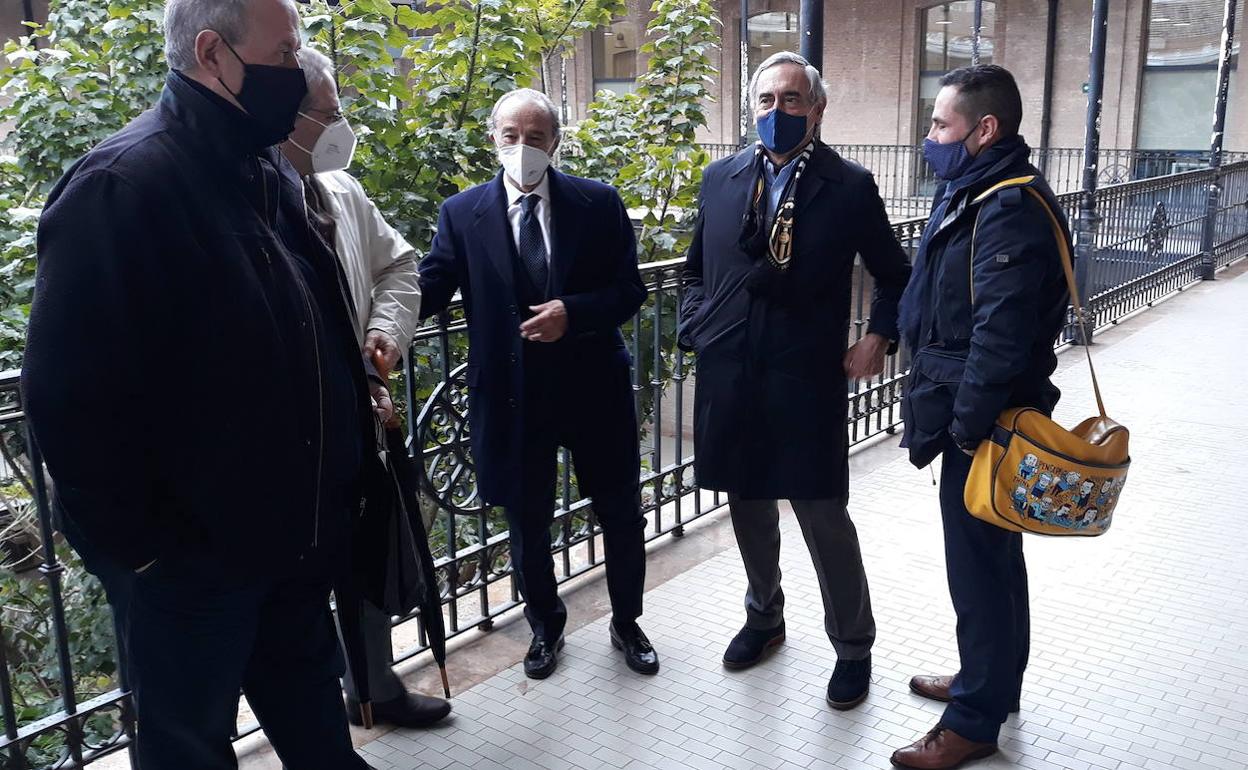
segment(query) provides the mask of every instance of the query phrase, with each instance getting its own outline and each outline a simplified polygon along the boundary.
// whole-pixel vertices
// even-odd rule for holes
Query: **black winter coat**
[[[334,557],[360,504],[361,476],[373,428],[366,377],[339,262],[309,226],[299,177],[275,148],[251,149],[245,115],[200,85],[171,72],[159,104],[84,156],[58,183],[40,220],[38,273],[22,381],[25,408],[56,485],[56,505],[71,540],[86,539],[93,551],[133,569],[155,560],[188,561],[233,573],[282,571],[307,556]]]
[[[904,253],[896,240],[872,174],[818,143],[797,188],[791,284],[796,289],[783,298],[752,291],[746,283],[756,263],[738,244],[743,217],[755,186],[754,147],[710,165],[704,173],[696,228],[685,266],[679,332],[682,344],[697,352],[695,403],[695,472],[700,486],[735,493],[746,499],[820,499],[846,496],[848,490],[847,445],[847,379],[842,365],[848,342],[854,261],[859,254],[876,282],[867,331],[897,339],[897,303],[910,273]]]

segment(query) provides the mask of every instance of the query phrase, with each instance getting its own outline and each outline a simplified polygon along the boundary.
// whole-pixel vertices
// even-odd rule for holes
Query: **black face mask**
[[[218,77],[218,81],[234,97],[250,117],[254,128],[254,140],[258,148],[268,147],[286,140],[293,131],[298,111],[307,92],[307,86],[304,71],[298,68],[251,64],[244,61],[222,36],[222,41],[244,67],[244,78],[240,91],[236,94]]]

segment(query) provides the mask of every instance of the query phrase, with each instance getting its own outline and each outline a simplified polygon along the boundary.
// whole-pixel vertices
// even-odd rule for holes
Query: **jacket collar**
[[[800,213],[810,202],[816,198],[826,182],[840,182],[844,180],[845,161],[829,146],[816,139],[812,153],[798,186],[795,203],[795,215]],[[756,144],[743,149],[729,160],[729,177],[734,178],[742,176],[745,171],[755,167],[758,150]],[[747,178],[752,182],[753,176]]]
[[[1015,137],[992,146],[980,156],[967,172],[957,179],[947,183],[937,191],[937,199],[947,195],[949,204],[936,232],[940,233],[955,222],[968,210],[970,203],[978,193],[1004,178],[1018,175],[1020,170],[1029,166],[1028,159],[1031,150],[1021,137]]]
[[[564,174],[552,168],[547,171],[550,189],[551,247],[551,271],[549,293],[553,298],[563,292],[585,218],[582,211],[590,206],[591,200]],[[507,217],[508,199],[501,170],[491,182],[487,183],[473,208],[473,213],[480,223],[480,232],[491,260],[500,274],[510,286],[514,283],[513,255],[515,248],[511,227]]]
[[[233,163],[260,152],[248,141],[251,131],[248,115],[207,88],[179,72],[171,70],[167,77],[157,108],[164,117],[182,126],[195,143],[210,155],[211,160]]]

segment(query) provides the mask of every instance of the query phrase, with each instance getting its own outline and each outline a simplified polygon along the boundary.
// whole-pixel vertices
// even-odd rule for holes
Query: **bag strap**
[[[1050,222],[1057,244],[1071,300],[1084,344],[1082,346],[1086,355],[1098,409],[1101,417],[1107,417],[1099,384],[1092,358],[1085,325],[1083,309],[1075,277],[1069,242],[1061,225],[1044,195],[1030,185],[1036,178],[1035,174],[1005,180],[994,185],[975,197],[972,203],[979,204],[996,193],[1006,188],[1021,187],[1034,197],[1044,210]],[[974,304],[973,266],[974,262],[975,237],[982,207],[977,211],[972,233],[971,250],[971,300]]]

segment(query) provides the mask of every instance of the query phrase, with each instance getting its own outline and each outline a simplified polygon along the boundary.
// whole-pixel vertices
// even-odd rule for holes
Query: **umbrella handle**
[[[447,699],[450,699],[451,697],[447,672],[445,665],[439,665],[444,694]]]
[[[359,703],[362,725],[366,729],[372,729],[374,725],[372,704],[371,701],[363,701]]]

